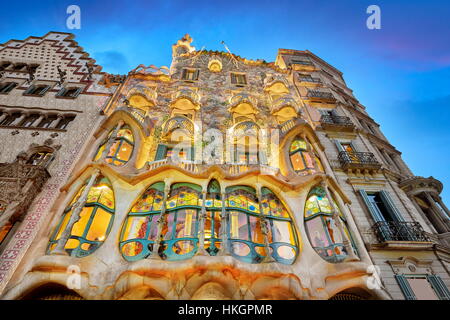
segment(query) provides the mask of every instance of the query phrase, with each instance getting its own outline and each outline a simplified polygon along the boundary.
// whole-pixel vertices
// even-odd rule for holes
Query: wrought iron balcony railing
[[[353,129],[354,125],[350,119],[349,117],[343,116],[326,115],[322,115],[320,121],[322,125],[331,126],[348,127]]]
[[[382,243],[389,241],[399,241],[422,242],[430,242],[430,239],[426,235],[423,230],[420,224],[416,222],[382,221],[376,223],[372,228],[379,242]]]
[[[382,166],[378,161],[373,153],[367,152],[356,152],[340,151],[338,158],[340,163],[344,170],[346,169],[358,167],[361,168],[378,168]]]
[[[309,90],[307,94],[307,97],[310,98],[322,99],[326,100],[330,100],[334,101],[336,100],[333,95],[333,94],[329,92],[325,92],[314,90]]]
[[[306,77],[299,76],[299,81],[302,82],[314,83],[318,84],[322,83],[321,79],[318,78]]]

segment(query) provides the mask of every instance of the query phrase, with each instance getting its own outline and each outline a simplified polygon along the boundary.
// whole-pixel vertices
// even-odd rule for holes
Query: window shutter
[[[436,293],[441,300],[450,300],[450,292],[448,288],[447,288],[445,284],[439,276],[433,275],[428,275],[427,278]]]
[[[195,160],[195,150],[194,146],[191,146],[190,149],[190,160],[193,161]]]
[[[394,204],[390,196],[386,191],[383,190],[379,192],[382,200],[385,204],[387,208],[390,212],[392,217],[396,219],[394,220],[400,221],[404,221],[404,220],[401,214]]]
[[[155,161],[161,160],[165,158],[166,156],[167,150],[167,146],[162,144],[159,144],[156,152]]]
[[[31,85],[25,92],[25,94],[30,94],[31,91],[34,90],[35,86],[33,85]]]
[[[50,86],[46,86],[41,92],[42,97],[50,88]]]
[[[63,96],[66,92],[67,90],[65,88],[61,88],[59,92],[58,91],[57,96]]]
[[[396,279],[407,301],[408,300],[417,300],[417,299],[405,276],[403,275],[395,275],[395,279]]]
[[[376,222],[384,221],[384,219],[383,217],[376,208],[374,208],[367,195],[366,191],[361,189],[362,190],[358,190],[367,207],[368,208],[370,213],[375,221]]]
[[[193,80],[198,80],[199,76],[199,70],[197,70],[199,69],[195,70],[193,78]]]
[[[236,75],[233,73],[231,73],[231,82],[232,84],[236,84]]]
[[[77,90],[73,95],[74,99],[75,98],[83,91],[83,88],[78,88]]]
[[[338,151],[339,152],[345,151],[342,146],[340,142],[341,141],[335,140],[334,141]]]

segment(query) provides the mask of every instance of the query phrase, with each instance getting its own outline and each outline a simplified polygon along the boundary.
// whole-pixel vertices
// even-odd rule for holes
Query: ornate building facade
[[[196,50],[188,34],[173,45],[171,68],[140,65],[126,75],[104,74],[68,34],[50,33],[44,37],[10,42],[0,46],[0,60],[2,64],[0,133],[4,136],[1,145],[1,200],[0,294],[3,299],[347,299],[449,299],[450,213],[439,196],[443,185],[434,178],[416,177],[346,85],[341,72],[309,51],[279,49],[275,62],[249,60],[227,52]]]

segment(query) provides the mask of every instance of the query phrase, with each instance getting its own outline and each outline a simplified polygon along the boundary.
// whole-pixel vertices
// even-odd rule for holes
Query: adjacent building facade
[[[0,46],[1,77],[0,88],[0,133],[4,138],[1,144],[0,193],[0,294],[3,299],[322,299],[352,300],[369,299],[450,299],[449,255],[450,213],[439,196],[443,185],[434,178],[416,177],[346,85],[341,72],[309,51],[280,49],[275,61],[249,60],[227,52],[196,50],[188,34],[173,45],[171,68],[140,65],[126,75],[104,74],[73,40],[73,35],[52,32],[43,37],[9,42]]]

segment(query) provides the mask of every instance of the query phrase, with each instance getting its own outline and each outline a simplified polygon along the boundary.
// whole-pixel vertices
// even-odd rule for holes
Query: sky
[[[309,50],[343,72],[345,81],[376,122],[381,125],[381,130],[398,150],[415,175],[436,178],[444,183],[443,199],[450,208],[450,1],[380,0],[300,0],[216,1],[154,0],[113,1],[40,0],[36,1],[10,1],[3,3],[0,13],[0,43],[13,39],[24,39],[30,35],[41,36],[50,31],[73,32],[78,42],[107,72],[124,74],[140,64],[162,66],[169,66],[171,61],[171,46],[186,33],[192,35],[196,49],[223,50],[222,39],[232,52],[246,58],[274,61],[279,48]],[[68,5],[79,5],[81,12],[81,30],[69,30],[66,25]],[[378,5],[381,10],[381,30],[369,30],[365,24],[369,15],[366,11],[369,5]]]

